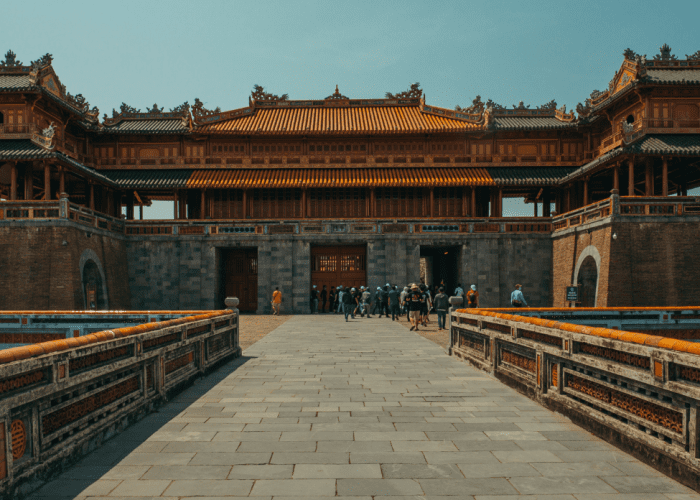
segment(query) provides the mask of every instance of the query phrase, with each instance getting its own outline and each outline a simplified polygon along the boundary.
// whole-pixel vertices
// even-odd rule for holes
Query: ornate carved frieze
[[[459,105],[455,106],[455,111],[462,112],[470,114],[482,114],[485,108],[485,104],[481,100],[481,96],[477,95],[475,99],[472,101],[472,105],[466,108],[459,107]]]

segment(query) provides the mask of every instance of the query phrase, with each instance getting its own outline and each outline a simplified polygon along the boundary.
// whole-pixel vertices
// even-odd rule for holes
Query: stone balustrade
[[[501,310],[459,309],[451,314],[451,340],[450,353],[489,373],[544,405],[568,416],[576,423],[596,433],[667,474],[697,490],[700,486],[700,430],[698,424],[700,400],[700,343],[603,327],[574,324],[578,317],[563,310],[535,309]],[[577,311],[579,321],[589,323],[596,314],[600,323],[620,321],[620,311],[607,308]],[[645,321],[647,329],[652,330],[654,316],[658,326],[674,312],[647,309],[634,316],[629,308],[622,311],[634,321]],[[684,314],[678,309],[677,314],[691,320],[692,313]]]
[[[230,310],[198,312],[194,315],[168,319],[177,313],[156,312],[83,314],[82,319],[93,322],[110,317],[114,325],[128,324],[135,316],[150,322],[73,337],[0,350],[0,498],[17,498],[35,488],[37,484],[53,476],[107,439],[150,411],[159,403],[224,360],[240,355],[238,323],[238,315]],[[0,321],[14,321],[19,318],[19,325],[38,324],[43,314],[30,311],[0,315]],[[76,316],[80,313],[51,313],[42,318],[52,324],[60,322],[62,316]]]

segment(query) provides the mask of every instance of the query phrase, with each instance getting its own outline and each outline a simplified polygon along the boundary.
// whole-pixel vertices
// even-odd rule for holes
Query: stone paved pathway
[[[515,499],[584,500],[602,499],[643,500],[700,498],[690,490],[646,466],[488,376],[448,356],[441,347],[390,321],[345,323],[341,316],[295,316],[246,350],[243,357],[223,367],[105,445],[36,494],[34,498],[144,498],[228,498],[239,496],[272,500],[326,497],[386,500],[475,498],[479,500]]]

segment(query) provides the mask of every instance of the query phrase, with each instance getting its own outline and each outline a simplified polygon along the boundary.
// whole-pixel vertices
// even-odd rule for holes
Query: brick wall
[[[130,309],[130,295],[125,246],[123,240],[94,230],[81,228],[67,222],[63,224],[42,225],[25,223],[0,227],[0,305],[0,310],[81,310],[85,309],[80,270],[80,259],[86,249],[92,250],[97,256],[104,271],[110,309]]]
[[[600,261],[597,307],[688,306],[700,303],[700,268],[697,257],[697,250],[700,246],[700,235],[697,222],[667,218],[641,219],[585,225],[563,235],[555,235],[553,239],[553,273],[554,307],[565,307],[565,286],[570,285],[576,263],[587,246],[592,245],[599,251]]]
[[[610,225],[593,227],[582,227],[577,231],[570,232],[564,236],[555,235],[553,239],[552,252],[552,273],[553,307],[565,307],[569,304],[565,302],[566,287],[573,283],[575,268],[582,254],[589,246],[593,246],[600,256],[600,269],[598,269],[598,291],[596,307],[614,306],[609,303],[609,288],[608,279],[611,262],[610,258],[612,229]],[[625,257],[616,254],[615,258]]]

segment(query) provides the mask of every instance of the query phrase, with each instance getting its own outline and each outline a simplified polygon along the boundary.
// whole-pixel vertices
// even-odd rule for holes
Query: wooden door
[[[225,292],[226,297],[237,297],[239,300],[238,310],[246,312],[255,312],[257,309],[257,301],[258,297],[257,288],[258,284],[257,273],[257,249],[251,250],[229,250],[224,255],[224,270]]]
[[[342,284],[345,288],[353,287],[358,288],[363,285],[370,286],[366,281],[366,246],[319,246],[311,248],[311,284],[317,286],[319,291],[326,285],[327,290]]]

